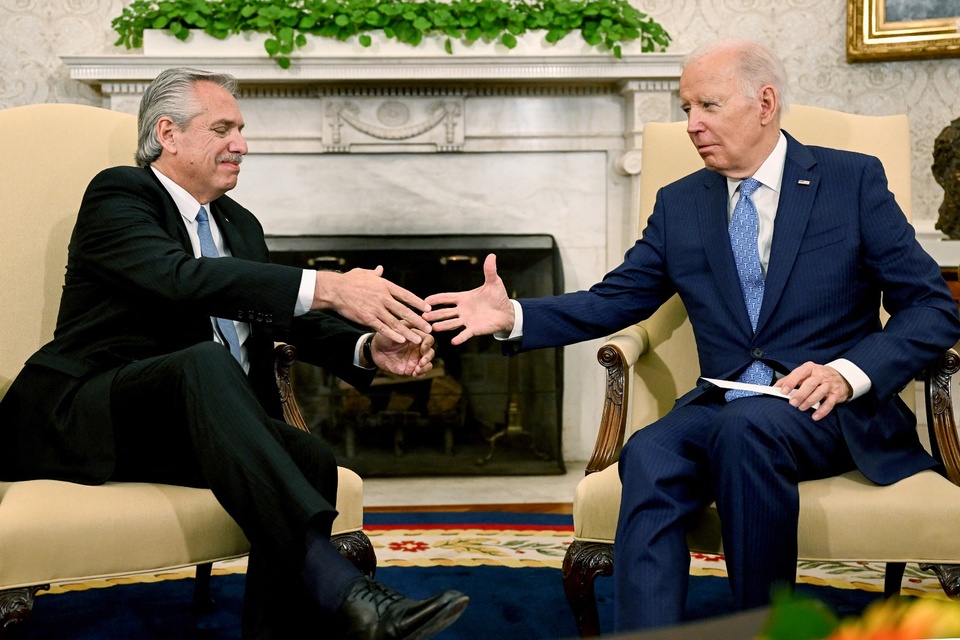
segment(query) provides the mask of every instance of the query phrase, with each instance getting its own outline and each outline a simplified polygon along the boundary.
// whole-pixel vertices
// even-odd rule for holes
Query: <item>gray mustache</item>
[[[241,164],[243,160],[243,156],[241,154],[233,153],[229,153],[227,154],[223,154],[217,157],[217,162],[220,163],[225,162],[229,162],[237,164]]]

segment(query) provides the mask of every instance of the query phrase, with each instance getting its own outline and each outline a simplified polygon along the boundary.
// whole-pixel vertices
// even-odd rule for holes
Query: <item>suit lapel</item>
[[[232,255],[239,258],[246,258],[250,257],[250,253],[244,241],[243,237],[231,220],[229,212],[225,210],[221,200],[213,201],[211,208],[218,227],[223,238]]]
[[[700,224],[703,245],[712,271],[720,289],[724,293],[723,298],[740,327],[749,334],[753,332],[744,300],[729,239],[728,224],[728,192],[726,178],[711,171],[705,171],[703,186],[707,196],[698,200]]]
[[[813,171],[816,161],[806,148],[786,133],[788,141],[787,154],[781,185],[781,190],[774,227],[774,233],[765,283],[764,296],[758,321],[757,332],[761,330],[766,320],[772,315],[790,275],[811,214],[820,179],[819,174]]]

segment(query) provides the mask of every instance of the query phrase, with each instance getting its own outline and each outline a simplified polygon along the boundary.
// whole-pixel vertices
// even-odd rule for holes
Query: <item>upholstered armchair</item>
[[[799,556],[807,560],[886,562],[886,594],[898,594],[906,562],[934,566],[948,595],[960,595],[955,569],[948,563],[960,563],[960,486],[960,444],[952,411],[950,381],[960,364],[956,351],[949,350],[924,373],[925,409],[933,453],[942,459],[949,473],[947,478],[928,470],[886,488],[873,485],[858,472],[800,484]],[[675,297],[648,320],[626,329],[602,344],[597,357],[607,372],[606,392],[596,447],[574,495],[574,539],[563,561],[564,588],[582,637],[600,634],[594,587],[596,577],[611,575],[621,487],[617,469],[617,454],[626,437],[664,415],[682,393],[694,387],[699,374],[693,334],[682,303]],[[783,118],[782,127],[803,143],[855,150],[880,157],[887,173],[891,190],[909,217],[910,211],[910,143],[907,116],[874,117],[853,115],[812,107],[794,106]],[[703,166],[686,134],[685,123],[647,123],[644,128],[640,200],[641,228],[652,209],[658,188]],[[687,534],[692,551],[723,553],[717,511],[710,506]],[[902,394],[910,406],[916,405],[912,384]]]
[[[29,617],[35,593],[53,583],[118,576],[197,565],[195,603],[207,602],[211,563],[244,555],[250,547],[238,525],[227,515],[209,490],[144,483],[112,483],[90,486],[47,480],[0,482],[0,631]],[[0,110],[0,296],[0,398],[7,390],[28,356],[53,336],[69,238],[84,188],[96,173],[109,166],[132,163],[136,146],[136,119],[130,115],[80,105],[44,104]],[[376,558],[369,540],[362,532],[362,481],[354,472],[341,468],[339,477],[338,516],[332,527],[341,552],[369,575],[375,571]],[[288,422],[306,429],[290,389],[289,369],[296,352],[288,345],[278,346],[278,384]]]

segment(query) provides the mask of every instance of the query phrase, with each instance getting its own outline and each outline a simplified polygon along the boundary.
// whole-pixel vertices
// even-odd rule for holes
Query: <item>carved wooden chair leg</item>
[[[208,612],[212,610],[214,602],[211,596],[211,583],[212,563],[204,563],[196,566],[195,571],[195,578],[192,608],[195,614],[200,614]]]
[[[906,563],[898,562],[888,562],[885,567],[884,590],[884,597],[888,598],[900,595],[902,581],[905,570]]]
[[[960,599],[960,565],[948,564],[919,564],[920,568],[923,570],[933,571],[937,576],[944,593],[950,598],[955,600]]]
[[[562,575],[564,590],[569,604],[574,615],[581,638],[600,636],[600,626],[594,584],[598,576],[611,576],[613,572],[613,545],[607,544],[574,540],[566,552],[562,566]]]
[[[28,619],[32,613],[36,593],[41,590],[49,589],[49,585],[39,585],[0,591],[0,635]]]
[[[361,530],[332,536],[331,541],[343,557],[347,559],[364,574],[371,578],[375,576],[377,561],[373,545],[367,536]]]

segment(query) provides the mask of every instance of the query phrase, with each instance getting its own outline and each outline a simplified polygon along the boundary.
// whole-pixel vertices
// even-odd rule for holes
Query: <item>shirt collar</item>
[[[161,183],[168,192],[174,201],[179,211],[183,217],[192,222],[195,220],[200,207],[205,206],[209,213],[210,207],[209,203],[202,205],[182,187],[168,177],[152,165],[150,167]]]
[[[780,131],[778,141],[774,149],[752,177],[759,181],[764,186],[772,189],[779,194],[781,186],[784,167],[786,159],[787,141],[784,133]],[[733,197],[743,179],[727,178],[728,192],[729,198]]]

